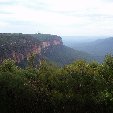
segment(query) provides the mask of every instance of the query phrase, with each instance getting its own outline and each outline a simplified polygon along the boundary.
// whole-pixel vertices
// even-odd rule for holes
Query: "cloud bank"
[[[16,32],[31,33],[35,33],[39,32],[44,33],[48,33],[62,35],[106,35],[110,36],[113,35],[113,12],[112,14],[113,8],[113,0],[0,0],[0,32]]]

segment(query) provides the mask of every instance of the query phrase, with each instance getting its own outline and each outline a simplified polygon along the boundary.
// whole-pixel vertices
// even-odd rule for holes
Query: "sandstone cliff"
[[[42,34],[30,34],[14,33],[0,33],[0,62],[1,62],[5,59],[6,59],[10,58],[14,60],[18,63],[22,61],[23,60],[28,58],[30,54],[35,54],[40,55],[42,50],[47,48],[50,47],[58,45],[63,45],[61,37],[57,36],[58,35]]]

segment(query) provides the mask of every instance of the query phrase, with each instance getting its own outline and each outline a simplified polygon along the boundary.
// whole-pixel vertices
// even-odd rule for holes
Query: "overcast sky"
[[[112,36],[113,34],[113,0],[0,0],[0,32],[12,32],[33,33],[39,33],[37,32],[43,33],[47,33],[61,35],[83,35],[89,36],[91,35],[95,35],[99,36],[102,35]]]

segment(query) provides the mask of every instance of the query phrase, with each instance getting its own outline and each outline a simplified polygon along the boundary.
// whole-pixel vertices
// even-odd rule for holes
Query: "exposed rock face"
[[[63,44],[62,41],[61,37],[55,35],[43,34],[29,34],[15,33],[11,34],[13,33],[0,33],[0,59],[1,63],[4,59],[10,58],[14,60],[18,63],[24,59],[29,57],[30,54],[41,54],[41,51],[46,48],[58,45],[62,45]]]

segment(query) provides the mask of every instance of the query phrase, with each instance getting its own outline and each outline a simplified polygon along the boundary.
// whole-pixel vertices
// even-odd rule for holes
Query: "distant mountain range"
[[[103,59],[106,54],[113,54],[113,37],[108,37],[110,38],[100,39],[99,39],[95,41],[88,42],[86,43],[87,42],[83,43],[78,43],[72,40],[70,42],[70,44],[66,44],[66,45],[71,47],[77,50],[86,52],[92,55],[96,58],[96,57],[100,59]],[[71,42],[72,41],[72,44]]]

